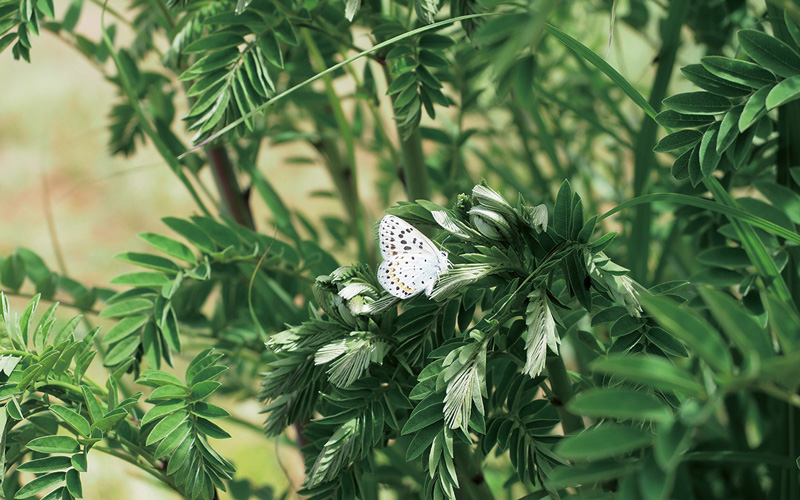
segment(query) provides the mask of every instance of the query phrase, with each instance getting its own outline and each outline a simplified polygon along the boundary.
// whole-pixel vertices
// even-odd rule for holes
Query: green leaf
[[[186,388],[170,385],[165,385],[167,386],[160,387],[154,390],[149,396],[148,401],[152,401],[176,399],[183,399],[187,397],[187,390]]]
[[[424,400],[414,408],[413,412],[404,426],[401,434],[405,435],[411,433],[418,431],[435,423],[444,420],[444,404],[436,401],[435,397],[441,399],[441,396],[434,394],[431,399],[432,403],[425,404],[429,399]]]
[[[789,9],[785,9],[784,12],[784,22],[791,37],[794,41],[796,46],[800,46],[800,26],[796,20],[797,16],[793,16]]]
[[[213,253],[217,251],[217,248],[207,233],[196,225],[189,221],[182,219],[170,217],[166,217],[161,219],[165,224],[205,253]]]
[[[81,481],[79,472],[75,469],[71,469],[67,471],[65,480],[67,489],[72,496],[76,498],[82,498],[83,494]]]
[[[127,411],[118,408],[108,413],[102,418],[92,424],[92,430],[98,430],[104,433],[109,430],[128,415]]]
[[[668,128],[690,128],[697,127],[709,124],[715,121],[714,117],[709,115],[695,115],[683,114],[673,110],[665,110],[658,113],[655,118],[656,122],[662,126]]]
[[[599,462],[595,463],[583,464],[573,466],[562,466],[555,469],[552,473],[548,475],[548,487],[553,488],[561,488],[605,481],[632,473],[635,469],[635,466],[628,463],[608,462]]]
[[[721,154],[727,150],[734,142],[739,133],[738,125],[744,106],[742,105],[733,108],[726,113],[720,125],[716,143],[716,148],[718,153]]]
[[[183,382],[178,378],[170,373],[158,370],[146,370],[140,374],[140,376],[136,381],[136,383],[153,387],[158,387],[166,385],[173,385],[185,388]]]
[[[618,388],[613,389],[607,388],[594,388],[577,394],[566,406],[569,411],[576,414],[590,417],[628,419],[659,422],[670,421],[673,417],[668,407],[654,396],[644,392]]]
[[[640,295],[640,300],[647,310],[663,328],[686,344],[702,359],[710,366],[719,372],[730,373],[732,369],[732,360],[729,350],[718,334],[705,319],[701,317],[698,313],[686,306],[679,306],[667,297]]]
[[[750,87],[728,81],[717,76],[710,72],[701,64],[692,64],[681,68],[681,71],[686,78],[701,88],[715,94],[731,98],[738,98],[748,96],[751,92]]]
[[[707,92],[688,92],[670,96],[661,101],[665,106],[675,111],[686,114],[699,114],[703,115],[723,113],[732,107],[732,102],[728,98]]]
[[[21,407],[20,407],[19,403],[15,397],[11,397],[9,401],[5,406],[5,413],[13,419],[21,422],[24,418]]]
[[[622,455],[642,447],[649,445],[653,438],[652,434],[630,426],[611,423],[605,423],[586,430],[578,434],[568,436],[559,442],[555,449],[556,454],[568,460],[583,461],[590,461]]]
[[[166,314],[163,322],[159,322],[158,325],[162,333],[162,339],[173,351],[180,352],[181,348],[181,344],[177,319],[174,312],[171,308]]]
[[[386,95],[392,95],[398,93],[410,87],[416,83],[416,75],[412,72],[406,72],[398,76],[392,81],[387,90]]]
[[[207,397],[217,390],[221,385],[221,383],[217,381],[204,381],[193,385],[191,389],[190,398],[191,401],[199,401]]]
[[[17,40],[17,33],[7,33],[5,36],[0,37],[0,54],[9,46]]]
[[[763,32],[747,29],[737,32],[739,41],[743,48],[754,61],[782,77],[791,77],[800,74],[800,55],[787,44]]]
[[[688,150],[679,156],[674,162],[671,168],[671,174],[678,180],[686,180],[689,176],[689,163],[692,155],[696,148],[693,148]]]
[[[671,151],[695,145],[702,139],[703,135],[701,132],[690,129],[684,129],[670,134],[661,139],[653,149],[653,151],[659,153]]]
[[[149,423],[164,417],[178,410],[185,408],[187,403],[182,400],[176,400],[176,401],[161,403],[151,408],[144,416],[141,421],[141,425],[143,426]]]
[[[111,280],[110,284],[122,285],[136,287],[160,287],[169,282],[169,278],[163,274],[158,272],[135,272],[118,276]]]
[[[64,480],[66,473],[64,472],[55,472],[37,478],[22,486],[17,492],[14,498],[17,499],[21,499],[30,497],[59,485]]]
[[[23,347],[28,344],[30,322],[38,306],[41,295],[37,293],[29,302],[20,320],[20,330],[22,335]]]
[[[189,418],[189,414],[185,411],[176,411],[175,413],[171,413],[159,422],[157,423],[148,436],[146,441],[146,445],[149,446],[159,441],[168,435]]]
[[[63,456],[51,456],[49,457],[37,459],[22,463],[18,466],[18,470],[34,473],[40,473],[66,469],[71,467],[71,461],[69,457]]]
[[[776,297],[774,293],[769,293],[762,300],[765,304],[769,320],[769,324],[771,329],[775,335],[781,348],[787,352],[793,352],[800,349],[800,317],[792,304]]]
[[[758,353],[762,360],[774,356],[771,340],[768,334],[760,325],[757,319],[731,297],[720,291],[705,287],[700,287],[699,292],[714,317],[730,340],[743,354]]]
[[[592,370],[620,377],[627,380],[665,391],[676,391],[694,397],[704,395],[704,387],[684,370],[680,369],[664,358],[645,355],[629,355],[613,354],[605,359],[599,359],[592,364]]]
[[[245,42],[242,36],[229,32],[221,32],[207,35],[191,43],[183,49],[184,53],[208,52],[235,47]]]
[[[744,61],[718,56],[706,56],[701,59],[702,65],[710,72],[728,82],[737,83],[755,89],[759,89],[766,85],[775,83],[775,78],[773,74],[756,64]]]
[[[763,116],[767,113],[766,104],[766,98],[774,87],[770,85],[760,89],[752,95],[745,105],[739,120],[738,126],[740,132],[744,132],[746,130]]]
[[[141,343],[141,339],[137,336],[131,336],[121,340],[109,349],[104,360],[104,366],[114,366],[128,360],[138,349]]]
[[[193,265],[197,265],[198,261],[191,249],[182,243],[168,237],[153,233],[141,233],[138,236],[153,247],[158,249],[171,256]]]
[[[202,370],[193,376],[189,382],[188,380],[189,385],[193,386],[198,383],[213,379],[217,377],[223,373],[228,370],[228,367],[220,365],[214,365],[206,368]]]
[[[67,407],[59,405],[53,405],[48,409],[62,419],[68,426],[72,428],[84,437],[89,437],[91,431],[89,422],[84,417]]]
[[[81,388],[88,411],[92,422],[95,422],[100,419],[103,415],[102,410],[94,394],[84,385],[82,385]]]
[[[64,436],[45,436],[33,439],[27,443],[26,447],[34,451],[46,453],[73,453],[79,450],[79,443],[74,437],[62,435]]]
[[[208,73],[214,70],[227,67],[236,61],[241,55],[238,49],[230,47],[228,49],[216,50],[198,60],[188,69],[178,77],[180,81],[190,80],[200,75]]]
[[[80,472],[88,472],[88,466],[87,457],[84,453],[79,453],[71,456],[70,461],[73,468]]]
[[[752,263],[744,250],[740,247],[718,246],[707,248],[696,255],[696,261],[707,266],[720,267],[730,269],[741,269],[749,267]]]
[[[223,418],[230,416],[229,412],[223,408],[206,402],[198,402],[193,404],[192,413],[198,416],[209,419]]]
[[[127,316],[114,325],[103,338],[103,343],[108,344],[113,344],[122,340],[133,334],[138,330],[148,321],[150,317],[144,314],[140,315]]]
[[[430,447],[434,440],[439,435],[443,435],[443,422],[440,421],[429,426],[423,428],[415,432],[413,437],[406,451],[406,461],[409,462],[416,459],[420,456]]]
[[[782,210],[791,221],[796,224],[800,224],[800,195],[789,188],[771,181],[756,181],[753,185],[770,201],[772,205]]]
[[[100,317],[117,317],[130,316],[140,312],[151,312],[155,304],[149,299],[138,297],[133,298],[129,299],[109,305],[100,313]]]
[[[773,109],[782,105],[800,98],[800,75],[796,75],[782,81],[772,88],[772,89],[767,96],[765,104],[768,110]]]
[[[13,291],[17,291],[22,285],[26,276],[24,262],[20,255],[16,252],[14,252],[5,259],[0,266],[0,283]]]
[[[177,449],[186,439],[192,439],[188,436],[192,433],[192,426],[187,422],[183,422],[160,442],[154,454],[155,459],[161,458],[167,456]]]
[[[284,59],[275,31],[269,31],[258,36],[257,43],[267,61],[273,65],[280,68],[284,68]]]
[[[196,418],[195,423],[197,430],[201,432],[207,436],[216,439],[222,439],[231,438],[230,434],[220,427],[212,422],[203,418]]]
[[[716,148],[717,138],[720,126],[720,122],[715,122],[704,133],[699,149],[699,158],[701,171],[704,177],[711,175],[717,167],[720,161],[721,157]]]
[[[699,154],[700,148],[697,146],[691,150],[691,155],[689,156],[687,168],[689,176],[691,182],[693,187],[698,185],[702,181],[704,177],[702,171],[701,164],[699,158]]]
[[[454,45],[455,41],[451,37],[434,34],[423,34],[418,41],[418,46],[421,48],[425,48],[431,50],[444,50]]]

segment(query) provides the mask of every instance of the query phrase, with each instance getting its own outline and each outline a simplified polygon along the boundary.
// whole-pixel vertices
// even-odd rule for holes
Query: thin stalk
[[[732,224],[741,238],[742,246],[759,274],[764,279],[767,289],[775,294],[779,299],[788,303],[792,303],[791,295],[787,286],[774,261],[755,232],[753,227],[736,218],[730,218]],[[736,208],[736,203],[727,191],[723,188],[715,177],[710,176],[703,182],[706,187],[720,204]]]
[[[548,378],[554,399],[553,403],[559,415],[565,435],[573,433],[583,429],[584,425],[582,418],[567,411],[565,405],[573,398],[574,392],[562,356],[548,356],[546,360],[546,366]]]
[[[207,152],[211,169],[220,195],[223,214],[228,215],[240,225],[255,230],[252,214],[240,186],[226,149],[221,145],[208,148]]]
[[[323,143],[328,143],[326,148],[329,159],[329,171],[336,185],[340,190],[340,195],[347,210],[350,222],[356,232],[360,260],[365,260],[367,252],[358,188],[354,133],[350,122],[345,115],[342,106],[341,100],[333,85],[333,80],[330,74],[325,74],[322,78],[324,83],[329,105],[337,125],[338,136],[344,145],[346,153],[346,158],[343,162],[338,152],[338,141],[322,140]],[[309,52],[313,68],[324,73],[325,61],[308,29],[301,29],[301,35]]]
[[[93,309],[84,309],[74,304],[74,303],[61,300],[56,301],[42,298],[40,300],[49,302],[50,303],[58,302],[59,306],[69,307],[85,313],[89,313],[95,315],[99,315],[101,311]],[[22,292],[17,292],[10,290],[0,288],[0,292],[10,297],[24,298],[29,300],[34,298],[37,294],[33,294]]]
[[[464,20],[498,15],[501,13],[487,12],[456,17],[420,27],[397,36],[375,45],[371,48],[350,57],[341,62],[334,65],[329,68],[282,92],[221,129],[179,156],[178,160],[184,158],[233,129],[247,119],[273,105],[289,95],[319,79],[359,59],[405,39],[413,36]]]
[[[666,96],[668,84],[674,68],[677,51],[680,45],[680,35],[690,4],[690,0],[673,0],[669,6],[667,19],[662,28],[662,43],[658,58],[658,67],[648,103],[657,110],[660,106],[661,102]],[[651,206],[647,205],[637,210],[633,220],[628,247],[628,255],[632,278],[646,286],[649,284],[648,265],[652,236],[651,232],[652,218]],[[654,168],[657,164],[652,148],[656,141],[656,135],[659,125],[653,120],[645,118],[635,140],[634,163],[633,197],[641,196],[648,191]]]
[[[175,491],[180,494],[182,493],[169,479],[167,475],[152,467],[147,467],[135,458],[118,450],[99,445],[96,445],[92,448],[107,454],[118,458],[135,466],[158,479]]]
[[[397,122],[396,127],[397,134],[400,139],[400,149],[402,158],[401,169],[401,179],[405,188],[407,199],[412,202],[421,199],[428,199],[430,195],[427,167],[425,165],[421,133],[418,127],[405,137]],[[382,66],[388,87],[392,82],[391,74],[387,65]],[[393,105],[397,94],[390,97]]]

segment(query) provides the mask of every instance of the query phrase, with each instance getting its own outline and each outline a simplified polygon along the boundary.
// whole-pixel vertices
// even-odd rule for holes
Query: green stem
[[[494,497],[485,480],[482,468],[482,454],[471,446],[466,443],[460,442],[454,443],[454,464],[456,468],[459,485],[459,489],[456,490],[456,499],[461,500],[492,500]]]
[[[93,448],[106,454],[118,458],[135,466],[145,472],[153,476],[165,484],[178,493],[182,493],[169,479],[166,475],[155,468],[146,466],[139,461],[138,459],[131,456],[118,450],[99,445],[95,445]]]
[[[662,45],[658,57],[659,63],[649,100],[651,107],[658,109],[666,94],[670,78],[672,74],[680,41],[680,35],[690,4],[689,0],[673,0],[669,5],[669,13],[662,30]],[[649,282],[648,273],[648,264],[650,253],[652,216],[651,207],[647,205],[637,210],[634,218],[629,241],[628,252],[632,277],[646,286]],[[658,125],[654,120],[644,119],[640,131],[635,140],[634,163],[633,196],[640,196],[646,192],[656,163],[652,147],[655,143]]]
[[[323,79],[330,109],[336,122],[338,135],[336,140],[326,139],[324,133],[321,141],[325,146],[328,157],[329,170],[348,214],[352,226],[355,231],[359,248],[359,259],[363,261],[366,257],[366,248],[365,233],[362,222],[361,207],[358,190],[354,135],[351,123],[344,114],[341,101],[333,85],[333,77],[329,74],[324,74]],[[315,70],[324,73],[325,61],[308,29],[302,29],[301,34],[308,50]],[[338,147],[340,139],[344,143],[346,154],[346,159],[342,159]]]
[[[566,405],[572,398],[574,394],[571,381],[562,357],[560,356],[548,356],[546,362],[546,366],[548,378],[554,399],[553,403],[560,417],[565,435],[576,432],[584,428],[584,424],[582,418],[567,411]]]
[[[179,156],[178,159],[182,159],[233,129],[245,120],[280,101],[289,95],[319,79],[351,63],[356,60],[410,37],[464,20],[499,15],[499,13],[490,12],[485,13],[465,15],[441,21],[412,30],[375,45],[369,49],[352,56],[341,62],[334,65],[329,68],[282,92],[263,104],[255,108],[243,116],[227,125]]]
[[[401,139],[401,146],[403,179],[408,200],[413,201],[420,199],[428,199],[430,195],[427,167],[425,163],[422,147],[422,139],[420,130],[418,128],[405,138]],[[398,132],[402,138],[402,133],[398,130]]]

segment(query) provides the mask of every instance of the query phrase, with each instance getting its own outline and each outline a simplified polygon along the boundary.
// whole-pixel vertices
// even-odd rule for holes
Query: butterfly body
[[[387,215],[381,221],[379,227],[379,236],[381,253],[384,260],[378,268],[378,278],[380,283],[390,294],[402,299],[411,298],[424,290],[429,297],[440,274],[451,265],[446,251],[440,251],[429,238],[405,221],[393,215]]]

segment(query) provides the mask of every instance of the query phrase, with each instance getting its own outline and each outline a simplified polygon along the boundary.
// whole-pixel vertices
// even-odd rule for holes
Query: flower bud
[[[515,221],[517,216],[513,209],[509,204],[500,194],[488,187],[481,185],[477,185],[473,188],[472,195],[477,204],[487,209],[495,212],[499,214],[508,221]]]
[[[489,239],[498,239],[502,237],[509,239],[512,233],[511,227],[508,221],[501,215],[497,212],[482,207],[476,206],[469,210],[470,221],[474,228]]]

